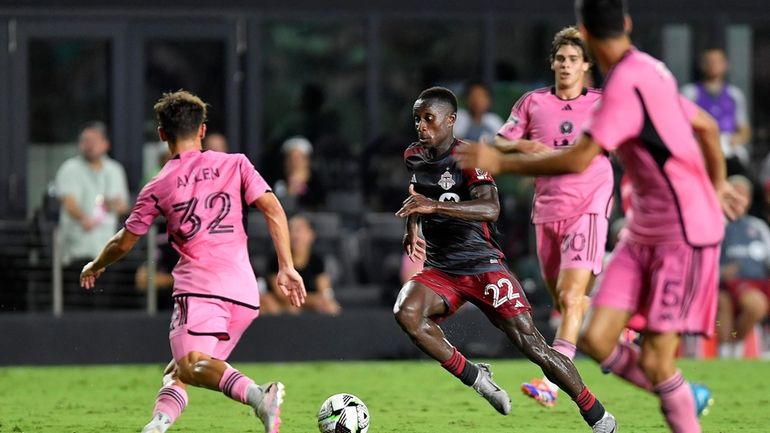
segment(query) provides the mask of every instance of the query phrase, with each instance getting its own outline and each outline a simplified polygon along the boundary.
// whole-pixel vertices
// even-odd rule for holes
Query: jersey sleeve
[[[125,223],[125,228],[134,235],[141,236],[145,235],[149,230],[155,218],[160,215],[161,211],[158,197],[153,193],[152,182],[141,190],[138,197],[135,205]]]
[[[271,192],[269,186],[262,176],[257,171],[253,165],[246,156],[241,154],[240,156],[240,168],[242,185],[241,185],[244,199],[249,205],[253,204],[257,199],[267,192]]]
[[[462,170],[463,176],[468,186],[469,190],[478,185],[490,184],[494,186],[495,182],[492,176],[488,172],[478,168],[473,169],[466,169]]]
[[[529,125],[529,112],[530,98],[531,92],[521,97],[512,108],[510,116],[508,118],[499,130],[498,135],[510,141],[521,139],[525,137],[527,133]]]
[[[601,99],[592,117],[588,122],[585,128],[585,133],[591,137],[604,149],[608,151],[614,151],[623,143],[636,136],[640,133],[643,125],[644,114],[640,97],[635,91],[633,84],[623,76],[626,70],[616,70],[607,82]]]
[[[679,97],[681,106],[684,114],[687,120],[691,122],[695,118],[697,114],[699,109],[697,105],[691,100],[684,95],[679,94]]]

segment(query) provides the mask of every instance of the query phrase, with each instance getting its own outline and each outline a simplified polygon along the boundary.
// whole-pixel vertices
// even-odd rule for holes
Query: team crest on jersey
[[[573,124],[569,121],[563,121],[560,126],[560,130],[562,134],[566,135],[570,134],[573,130],[574,128]]]
[[[477,179],[482,180],[486,180],[487,178],[487,177],[486,173],[482,170],[478,168],[475,169],[475,170],[477,177]]]
[[[455,182],[448,168],[445,173],[441,175],[441,177],[437,184],[446,190],[450,190],[455,184]]]

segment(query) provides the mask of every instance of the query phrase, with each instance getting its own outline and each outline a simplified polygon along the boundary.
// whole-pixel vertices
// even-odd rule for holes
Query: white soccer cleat
[[[164,433],[168,430],[172,423],[170,418],[162,412],[155,415],[147,425],[143,428],[142,433]]]
[[[615,433],[618,431],[617,424],[615,417],[610,413],[605,411],[604,416],[597,423],[592,426],[592,433]]]
[[[472,387],[494,407],[500,414],[507,415],[511,410],[511,401],[509,396],[506,391],[499,387],[492,379],[492,374],[489,364],[476,364],[479,371],[478,376]]]
[[[285,386],[280,382],[270,382],[259,387],[263,394],[261,399],[254,409],[256,416],[261,420],[265,427],[265,433],[279,433],[281,421],[280,416],[280,407],[283,402],[285,394]]]

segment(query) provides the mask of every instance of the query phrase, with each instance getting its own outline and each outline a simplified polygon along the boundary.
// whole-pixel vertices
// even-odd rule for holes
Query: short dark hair
[[[175,141],[181,138],[186,138],[197,133],[200,125],[207,120],[207,104],[202,101],[199,97],[185,90],[168,93],[164,93],[154,106],[155,115],[160,127],[162,127],[168,137],[169,141]]]
[[[418,99],[425,100],[432,100],[441,102],[451,106],[453,110],[453,112],[457,112],[458,108],[458,103],[456,95],[450,90],[444,87],[440,87],[432,87],[425,90],[419,95]]]
[[[108,129],[105,123],[101,121],[89,121],[83,125],[80,129],[79,134],[81,134],[87,130],[94,130],[100,133],[105,139],[109,140]]]
[[[491,98],[492,92],[490,88],[484,81],[480,80],[469,80],[465,85],[463,95],[467,98],[470,94],[472,89],[477,87],[483,89]]]
[[[556,54],[561,47],[566,45],[570,45],[580,49],[581,50],[584,62],[590,63],[590,59],[587,51],[578,29],[572,25],[564,28],[555,34],[552,44],[550,54],[549,60],[552,64]]]
[[[625,33],[625,16],[628,12],[628,9],[626,0],[575,0],[575,6],[577,21],[582,24],[591,35],[599,39],[608,39],[620,36]]]

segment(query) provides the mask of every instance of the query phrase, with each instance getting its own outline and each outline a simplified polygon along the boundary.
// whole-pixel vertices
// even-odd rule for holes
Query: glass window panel
[[[226,70],[225,41],[212,39],[188,40],[150,39],[145,42],[145,73],[144,101],[145,112],[144,132],[146,141],[151,142],[157,141],[156,124],[152,107],[162,93],[184,89],[196,94],[209,104],[208,123],[208,131],[225,132],[226,105],[225,100]]]
[[[274,147],[290,136],[303,135],[313,142],[326,137],[340,137],[350,144],[358,145],[364,138],[366,67],[366,30],[363,22],[353,22],[299,21],[295,22],[268,22],[265,27],[264,48],[264,128],[269,147]]]
[[[553,74],[549,67],[548,58],[551,40],[556,29],[545,22],[530,22],[506,20],[496,21],[495,34],[495,68],[494,103],[493,110],[504,119],[508,117],[512,106],[523,94],[530,90],[550,84],[553,80]]]
[[[49,144],[75,141],[79,128],[88,121],[95,120],[110,122],[110,43],[106,40],[54,39],[34,39],[29,40],[28,62],[29,104],[29,138],[32,143]]]
[[[480,78],[482,73],[482,21],[431,21],[415,19],[384,20],[381,31],[382,45],[380,110],[382,121],[380,129],[382,133],[400,133],[414,135],[414,131],[411,118],[412,103],[422,89],[435,85],[446,86],[457,92],[462,91],[462,86],[466,81]]]

